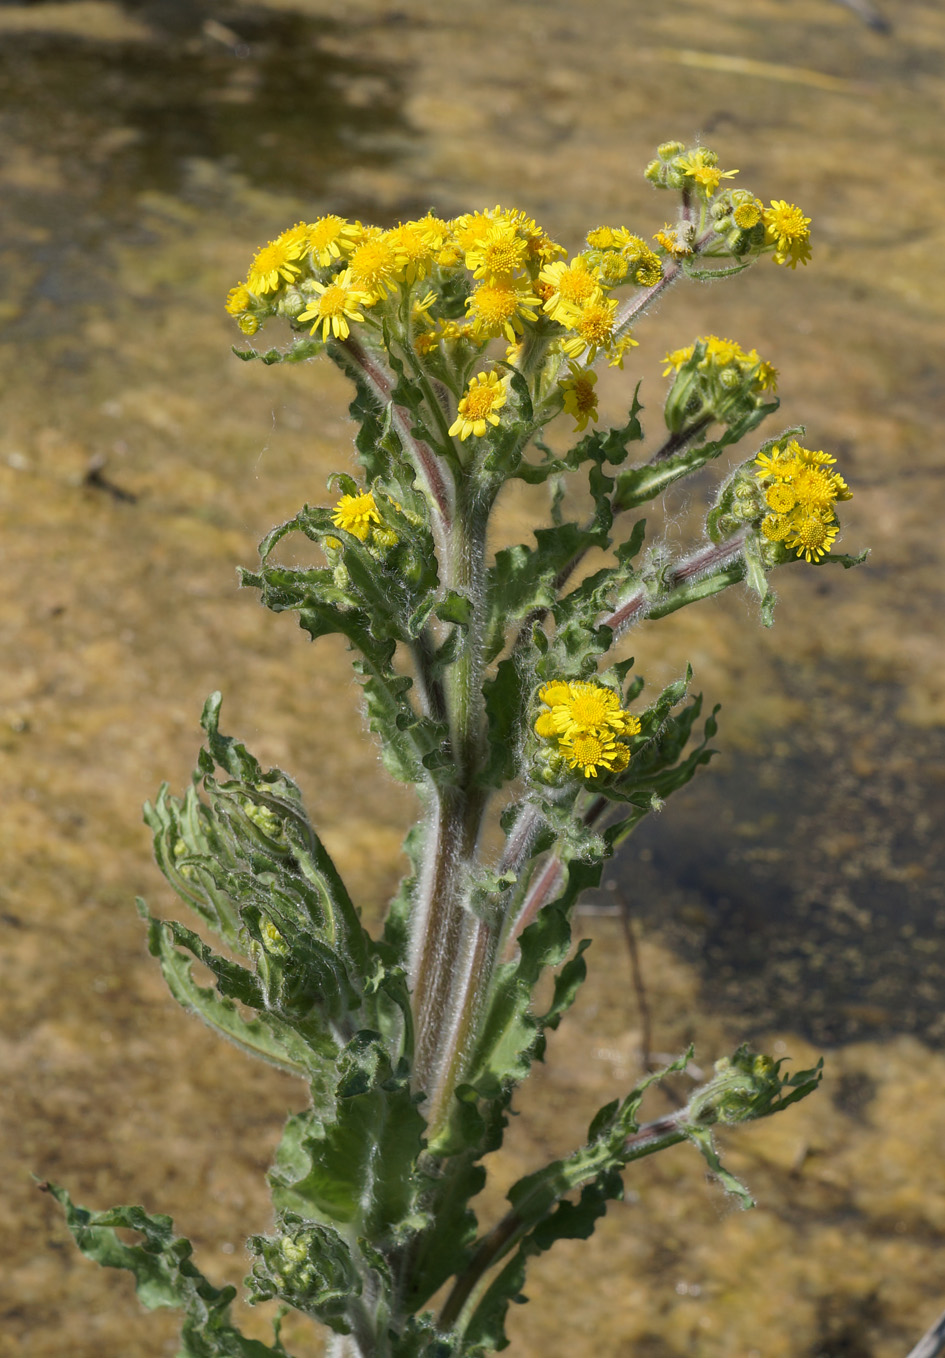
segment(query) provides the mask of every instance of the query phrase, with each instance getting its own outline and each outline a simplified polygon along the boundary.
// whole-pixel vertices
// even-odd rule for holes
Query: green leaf
[[[268,1011],[251,1018],[244,1017],[235,1003],[215,989],[201,986],[192,977],[192,962],[175,947],[174,933],[160,921],[150,917],[143,902],[138,900],[139,911],[149,922],[149,949],[159,960],[165,980],[173,996],[185,1010],[199,1015],[209,1026],[243,1050],[268,1062],[289,1073],[311,1079],[317,1079],[325,1070],[325,1061],[290,1027]]]
[[[847,569],[861,565],[866,561],[870,554],[870,549],[866,549],[860,553],[853,555],[842,553],[830,553],[819,559],[817,564],[822,565],[831,563],[840,565]]]
[[[293,363],[305,361],[323,352],[325,347],[322,341],[300,337],[296,339],[288,349],[282,350],[274,347],[263,353],[252,348],[241,350],[231,345],[232,352],[243,361],[258,359],[267,366],[282,363]]]
[[[507,657],[499,663],[494,677],[484,682],[483,689],[489,726],[489,737],[486,763],[481,775],[484,786],[500,788],[515,776],[518,753],[518,741],[524,714],[523,669],[513,657]]]
[[[643,433],[638,417],[639,413],[643,408],[638,399],[639,383],[625,425],[603,430],[596,430],[586,436],[575,445],[563,459],[546,453],[546,461],[541,464],[520,463],[511,475],[533,484],[538,484],[562,472],[577,469],[586,461],[607,462],[617,466],[626,459],[628,444],[642,439]]]
[[[434,609],[436,616],[443,621],[454,623],[466,628],[472,620],[473,612],[473,606],[471,601],[468,597],[451,589]]]
[[[294,1212],[307,1221],[350,1228],[382,1250],[414,1233],[426,1221],[419,1201],[426,1182],[416,1166],[424,1144],[425,1122],[418,1109],[418,1096],[411,1091],[405,1063],[394,1070],[381,1035],[363,1030],[355,1035],[339,1057],[336,1069],[335,1107],[333,1113],[306,1113],[290,1118],[270,1177],[274,1202],[278,1209]]]
[[[230,1322],[229,1308],[237,1290],[233,1287],[215,1288],[192,1262],[193,1247],[188,1239],[174,1236],[172,1218],[163,1215],[151,1216],[138,1206],[123,1206],[96,1213],[74,1204],[66,1190],[53,1184],[43,1185],[63,1208],[68,1226],[80,1250],[89,1258],[106,1267],[125,1269],[133,1274],[138,1297],[147,1308],[177,1307],[186,1311],[179,1358],[284,1358],[286,1351],[278,1341],[273,1347],[245,1336]],[[125,1244],[116,1233],[118,1228],[134,1230],[142,1236],[141,1244]]]

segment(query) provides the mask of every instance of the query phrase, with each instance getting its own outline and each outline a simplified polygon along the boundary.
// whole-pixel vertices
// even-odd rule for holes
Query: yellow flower
[[[393,248],[399,268],[408,282],[425,278],[433,263],[437,247],[431,238],[431,234],[418,223],[413,221],[400,224],[387,233],[386,241]]]
[[[388,288],[393,286],[401,268],[396,249],[390,238],[391,233],[383,233],[376,236],[369,236],[357,245],[350,257],[347,271],[353,288],[363,293],[368,304],[386,298]]]
[[[466,305],[476,338],[483,341],[504,334],[508,341],[514,343],[517,335],[523,332],[523,318],[532,321],[536,319],[535,310],[539,305],[539,300],[531,290],[527,280],[498,279],[492,282],[481,282],[467,300]]]
[[[575,418],[575,432],[584,430],[589,421],[596,422],[598,417],[596,385],[597,375],[592,370],[582,369],[573,362],[569,364],[570,376],[557,382],[564,392],[564,411]]]
[[[312,285],[321,295],[298,316],[299,321],[315,320],[310,332],[313,336],[320,325],[322,326],[322,340],[327,341],[330,331],[335,338],[346,339],[350,332],[349,320],[363,321],[364,317],[359,308],[369,303],[365,293],[351,287],[350,269],[336,277],[332,283],[326,285],[313,280]]]
[[[756,226],[762,217],[763,209],[763,203],[753,195],[747,194],[743,197],[739,194],[733,208],[733,219],[737,227],[741,230],[749,230]]]
[[[567,685],[567,698],[561,698],[552,707],[552,716],[556,730],[561,734],[580,732],[603,731],[608,728],[621,733],[625,731],[628,715],[620,706],[619,695],[606,686],[588,681],[573,681]]]
[[[556,738],[557,732],[553,715],[549,710],[540,714],[534,724],[534,730],[540,737],[547,738]]]
[[[631,348],[639,346],[639,342],[634,339],[629,332],[619,338],[610,350],[608,358],[608,366],[619,368],[622,372],[624,359],[627,353]]]
[[[439,340],[435,332],[426,331],[416,335],[413,342],[415,350],[420,357],[427,357],[438,349]]]
[[[798,502],[798,497],[792,485],[782,481],[777,481],[765,492],[765,499],[770,508],[778,514],[785,514],[792,510]]]
[[[678,157],[674,163],[675,167],[696,185],[707,198],[716,192],[722,179],[732,178],[740,172],[736,170],[724,172],[717,169],[717,155],[705,148],[698,148],[684,156]]]
[[[662,230],[657,232],[653,237],[662,248],[676,261],[687,257],[693,253],[691,243],[687,232],[682,227],[674,227],[670,224],[665,224]]]
[[[811,512],[831,509],[834,499],[835,479],[820,467],[800,464],[792,477],[790,485],[798,503],[804,510]]]
[[[225,308],[229,314],[236,316],[248,309],[252,302],[251,294],[244,284],[239,284],[228,292],[225,304]]]
[[[292,282],[302,270],[295,262],[303,253],[303,245],[296,239],[283,240],[281,236],[260,249],[254,258],[247,275],[246,285],[250,292],[258,296],[275,291],[285,282]]]
[[[543,308],[553,319],[562,323],[562,315],[572,309],[581,307],[602,295],[598,278],[588,270],[586,261],[581,255],[566,263],[558,261],[545,266],[539,273],[539,281],[551,289],[543,304]]]
[[[461,250],[456,242],[448,239],[435,255],[435,262],[439,268],[447,270],[453,269],[462,262],[463,255]]]
[[[586,238],[587,244],[592,248],[607,250],[619,250],[629,235],[627,229],[622,227],[614,228],[607,226],[602,226],[588,232]]]
[[[527,218],[522,213],[518,220],[517,227],[519,235],[526,243],[529,259],[543,265],[567,254],[565,248],[546,234],[533,219]]]
[[[529,244],[519,236],[515,227],[507,222],[496,222],[489,227],[466,253],[465,263],[475,279],[484,279],[493,282],[522,273],[526,266]]]
[[[839,531],[839,527],[833,518],[814,513],[806,516],[793,526],[794,536],[786,540],[786,546],[797,551],[798,557],[803,556],[808,563],[821,557],[830,551]]]
[[[437,294],[431,290],[422,297],[413,299],[410,309],[410,319],[414,326],[420,328],[422,333],[426,332],[430,334],[436,329],[436,321],[432,319],[429,313],[437,299]]]
[[[769,541],[783,541],[792,531],[791,524],[788,517],[781,515],[767,515],[761,523],[761,531]]]
[[[762,218],[764,223],[766,243],[775,247],[773,256],[776,263],[795,269],[798,263],[806,264],[811,257],[809,224],[812,219],[804,217],[800,208],[783,200],[772,200],[770,208],[763,211]]]
[[[451,436],[458,435],[462,442],[471,434],[482,438],[486,433],[488,423],[496,427],[501,421],[496,411],[506,405],[507,391],[497,371],[488,373],[482,372],[472,378],[464,396],[459,401],[457,418],[448,431]]]
[[[628,259],[633,275],[634,280],[639,286],[650,287],[654,286],[663,278],[663,267],[658,255],[639,237],[630,235],[622,248],[622,254]]]
[[[759,479],[774,477],[784,479],[791,475],[794,464],[793,459],[785,455],[784,451],[775,447],[770,454],[763,452],[758,454],[755,460],[760,468],[755,474]]]
[[[759,360],[755,380],[757,385],[763,390],[776,390],[778,373],[774,367],[765,360]],[[757,359],[757,353],[752,349],[751,354]]]
[[[346,531],[362,541],[366,540],[374,528],[380,525],[381,521],[373,495],[368,491],[356,495],[346,494],[339,499],[332,512],[332,521],[337,527]]]
[[[593,732],[583,732],[577,731],[561,738],[558,748],[571,768],[580,770],[585,777],[597,777],[599,768],[614,770],[621,748],[625,753],[625,747],[619,746],[612,736],[606,734],[600,735]],[[623,768],[627,761],[623,760]]]
[[[599,350],[609,351],[614,343],[614,321],[618,303],[615,298],[607,299],[601,295],[599,299],[592,299],[580,309],[569,309],[566,320],[563,315],[558,318],[574,335],[562,342],[562,351],[570,357],[576,358],[587,348],[586,362],[592,362]]]
[[[411,223],[421,234],[431,250],[436,251],[442,249],[450,234],[450,224],[428,212],[426,216]]]
[[[543,703],[550,707],[567,701],[570,695],[570,685],[567,681],[559,680],[554,680],[546,683],[539,690],[538,696]]]
[[[359,234],[359,226],[337,215],[331,214],[319,218],[314,222],[306,226],[307,247],[311,252],[316,262],[322,267],[326,267],[352,249]]]
[[[674,351],[668,351],[663,360],[666,365],[661,376],[666,377],[678,370],[691,358],[694,352],[695,346],[691,345]]]
[[[524,213],[516,209],[506,209],[497,204],[493,209],[463,214],[450,223],[453,235],[460,250],[465,255],[479,246],[489,232],[495,227],[515,229],[525,218]]]
[[[610,288],[620,285],[627,277],[630,272],[630,263],[621,253],[613,251],[592,251],[590,263],[592,272],[599,280],[602,286]]]

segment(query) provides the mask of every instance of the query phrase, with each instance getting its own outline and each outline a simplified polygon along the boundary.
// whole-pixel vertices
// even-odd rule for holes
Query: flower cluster
[[[574,681],[554,680],[539,688],[538,696],[544,708],[534,723],[534,730],[540,738],[552,742],[555,751],[569,767],[588,777],[597,777],[599,769],[619,773],[627,767],[631,752],[624,740],[641,732],[640,719],[621,708],[619,695],[604,685],[591,681]]]
[[[737,342],[713,335],[698,338],[694,344],[665,354],[664,377],[673,374],[674,379],[666,400],[665,413],[667,427],[676,434],[704,426],[712,419],[731,424],[747,411],[764,404],[765,394],[776,390],[777,374],[776,369],[753,349],[746,353]]]
[[[752,252],[771,254],[775,263],[795,269],[798,263],[806,264],[811,257],[809,219],[805,217],[800,208],[783,200],[772,200],[768,208],[750,191],[724,185],[722,181],[732,179],[739,172],[719,170],[717,154],[705,147],[686,148],[681,142],[672,141],[659,146],[656,158],[647,167],[646,176],[656,187],[677,190],[700,205],[702,219],[708,217],[735,257],[740,258]],[[692,253],[693,222],[688,218],[675,227],[667,226],[656,237],[662,247],[676,259]]]
[[[704,373],[713,370],[718,373],[725,385],[733,385],[744,376],[750,377],[752,384],[761,391],[777,389],[777,371],[771,364],[761,358],[755,349],[745,352],[737,342],[713,335],[701,337],[693,344],[666,354],[663,361],[667,365],[663,372],[664,377],[676,372],[695,355],[697,345],[701,347],[697,368]]]
[[[655,233],[651,244],[624,225],[599,225],[588,233],[584,247],[572,256],[522,210],[500,206],[445,219],[431,213],[386,229],[330,214],[293,225],[257,251],[244,280],[230,291],[225,307],[248,336],[274,315],[311,334],[342,362],[342,347],[357,343],[380,352],[390,339],[411,368],[424,370],[449,392],[452,405],[445,427],[451,439],[482,438],[514,413],[507,376],[489,370],[482,356],[490,345],[507,345],[503,365],[529,374],[541,409],[535,412],[539,426],[563,410],[574,416],[579,430],[598,418],[591,369],[600,358],[619,368],[635,343],[630,324],[668,277],[698,257],[741,259],[767,252],[792,267],[809,258],[809,222],[795,206],[776,200],[767,211],[751,192],[728,185],[738,171],[720,169],[714,151],[675,142],[664,145],[646,175],[659,187],[676,189],[682,196],[682,217]],[[615,294],[619,288],[637,291],[623,302]],[[763,364],[756,376],[764,386],[769,369]]]
[[[755,458],[759,468],[755,473],[764,491],[764,499],[769,512],[760,525],[763,533],[769,541],[781,543],[809,562],[817,560],[830,551],[840,530],[833,507],[837,502],[849,499],[852,494],[841,476],[831,469],[837,459],[824,452],[805,449],[793,438],[783,446],[777,446]]]

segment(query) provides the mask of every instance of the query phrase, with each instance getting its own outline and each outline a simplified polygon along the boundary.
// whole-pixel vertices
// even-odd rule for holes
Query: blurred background
[[[639,376],[650,440],[660,440],[663,354],[710,330],[755,347],[780,370],[781,424],[806,423],[809,447],[832,450],[856,496],[843,512],[845,551],[873,548],[865,567],[782,570],[775,628],[762,631],[752,601],[736,591],[634,634],[638,669],[659,684],[693,663],[696,686],[722,707],[717,761],[636,836],[576,925],[593,940],[590,983],[524,1096],[485,1211],[487,1220],[511,1179],[577,1143],[597,1106],[636,1080],[646,1054],[676,1053],[693,1037],[704,1069],[744,1039],[805,1065],[826,1054],[823,1090],[774,1121],[724,1136],[730,1165],[755,1188],[760,1208],[737,1213],[684,1147],[629,1171],[626,1191],[590,1244],[563,1244],[534,1264],[529,1305],[511,1317],[515,1352],[663,1358],[900,1358],[945,1304],[945,889],[942,820],[945,742],[943,598],[945,251],[945,13],[932,0],[755,0],[649,6],[621,0],[477,0],[475,6],[372,0],[142,0],[15,4],[0,3],[0,346],[0,893],[5,1229],[0,1240],[0,1353],[94,1358],[175,1353],[176,1315],[142,1312],[128,1278],[83,1261],[30,1172],[59,1181],[90,1207],[130,1201],[172,1214],[215,1283],[243,1277],[242,1237],[269,1224],[263,1176],[286,1114],[304,1102],[301,1086],[229,1050],[167,997],[131,902],[142,893],[159,914],[176,909],[153,863],[139,805],[165,779],[181,790],[195,761],[204,696],[224,690],[224,727],[301,781],[316,823],[370,919],[378,918],[402,868],[399,843],[415,809],[360,733],[358,692],[336,638],[317,645],[237,591],[235,572],[271,525],[323,496],[328,473],[351,466],[346,384],[326,363],[288,369],[240,364],[223,300],[261,244],[295,221],[331,211],[388,224],[431,207],[444,216],[497,203],[523,208],[572,250],[602,222],[650,236],[673,210],[641,177],[658,141],[701,139],[761,197],[796,201],[813,220],[814,262],[794,274],[765,261],[729,284],[679,286],[641,326],[628,371],[602,376],[602,419],[619,419]],[[661,529],[682,546],[693,535],[717,469],[667,502]],[[507,529],[528,534],[531,504],[509,497]],[[320,1351],[307,1329],[285,1330],[298,1358]],[[263,1338],[269,1318],[260,1311],[242,1322]],[[627,928],[646,984],[634,985]]]

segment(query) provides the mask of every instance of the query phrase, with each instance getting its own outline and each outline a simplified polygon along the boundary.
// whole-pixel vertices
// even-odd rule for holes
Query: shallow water
[[[301,779],[324,838],[375,918],[395,879],[410,801],[387,784],[359,730],[342,648],[304,639],[235,591],[232,572],[270,525],[314,498],[347,455],[346,388],[328,368],[258,369],[235,361],[221,300],[258,244],[298,217],[333,210],[386,222],[424,210],[514,201],[570,245],[601,220],[655,231],[665,209],[638,173],[658,140],[701,133],[761,196],[796,199],[815,220],[815,262],[795,277],[764,264],[726,287],[679,289],[641,329],[638,371],[602,379],[608,416],[619,417],[638,374],[655,431],[661,354],[710,328],[756,346],[780,368],[783,424],[806,420],[812,446],[833,449],[856,493],[844,516],[845,548],[873,547],[866,568],[783,571],[775,629],[763,633],[748,601],[733,595],[639,630],[638,666],[656,684],[693,662],[698,686],[723,708],[717,763],[640,832],[580,923],[595,939],[591,983],[524,1101],[495,1189],[580,1138],[593,1111],[638,1075],[642,1025],[616,909],[629,909],[642,953],[653,1050],[674,1053],[694,1035],[706,1064],[746,1038],[805,1063],[827,1050],[825,1090],[779,1119],[726,1139],[733,1168],[748,1177],[763,1206],[734,1214],[682,1148],[628,1175],[628,1196],[589,1246],[563,1245],[540,1261],[513,1333],[519,1351],[867,1358],[902,1355],[945,1302],[938,1263],[945,1233],[942,802],[945,688],[941,634],[945,295],[941,265],[945,20],[935,4],[897,3],[887,36],[826,0],[645,9],[612,1],[452,7],[425,3],[76,3],[0,6],[0,117],[4,383],[0,445],[2,863],[3,1050],[16,1127],[3,1166],[11,1212],[0,1314],[14,1353],[84,1357],[174,1352],[172,1316],[142,1316],[127,1280],[81,1261],[29,1171],[68,1183],[83,1202],[139,1201],[174,1215],[216,1281],[244,1273],[236,1237],[267,1224],[260,1178],[297,1087],[226,1049],[172,1006],[150,964],[130,901],[136,892],[169,911],[137,809],[163,778],[184,784],[198,744],[197,717],[206,692],[223,688],[225,723]],[[668,504],[664,531],[680,542],[697,526],[699,505],[681,495]],[[511,497],[504,520],[522,532],[530,505]]]

